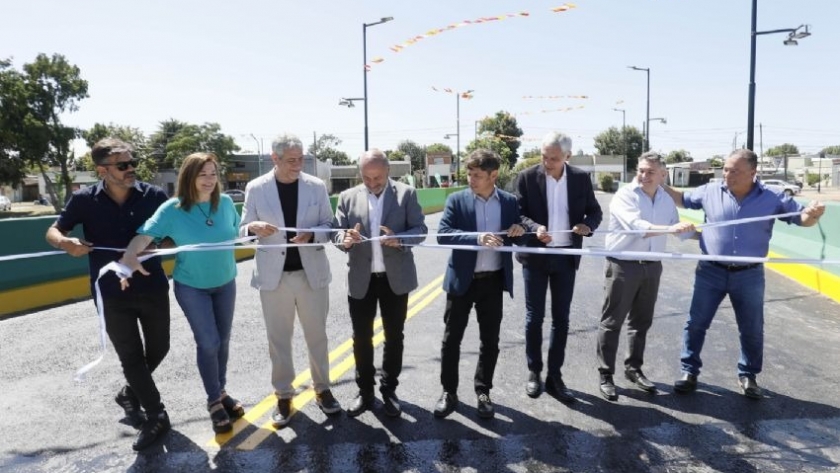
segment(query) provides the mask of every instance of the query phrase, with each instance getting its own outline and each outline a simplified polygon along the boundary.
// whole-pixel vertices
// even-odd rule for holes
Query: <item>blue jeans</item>
[[[682,371],[693,375],[699,375],[702,364],[700,357],[707,331],[724,297],[728,295],[732,304],[739,332],[741,351],[737,367],[739,376],[754,377],[761,372],[763,361],[763,341],[765,276],[763,265],[737,272],[730,272],[709,262],[701,261],[696,267],[694,290],[689,317],[684,329],[681,359]]]
[[[208,398],[208,403],[220,399],[226,383],[226,369],[229,351],[229,343],[234,312],[236,292],[235,280],[216,288],[202,289],[193,287],[174,281],[174,294],[187,319],[192,330],[196,344],[196,356],[198,369]]]
[[[543,367],[542,354],[542,327],[545,315],[546,292],[550,285],[551,295],[551,327],[549,341],[547,375],[559,375],[563,365],[569,328],[570,307],[573,295],[576,273],[574,257],[565,255],[547,255],[539,266],[530,265],[523,266],[526,306],[526,355],[529,372],[540,373]]]

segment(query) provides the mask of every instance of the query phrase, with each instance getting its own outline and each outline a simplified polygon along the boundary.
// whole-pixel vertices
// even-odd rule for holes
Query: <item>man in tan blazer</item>
[[[333,227],[340,230],[334,236],[335,244],[349,255],[348,290],[348,306],[353,327],[354,355],[356,366],[356,382],[360,392],[347,410],[348,415],[355,417],[370,408],[374,397],[375,373],[372,337],[378,301],[385,337],[380,385],[386,415],[397,418],[402,412],[395,392],[402,367],[404,323],[406,319],[408,295],[418,284],[415,264],[410,245],[424,241],[427,229],[415,189],[389,178],[389,161],[379,149],[373,149],[360,156],[359,163],[363,184],[344,191],[339,197]],[[387,235],[394,238],[371,241],[362,239]]]
[[[328,352],[328,338],[326,332],[326,322],[329,306],[330,267],[323,246],[291,247],[258,249],[255,256],[256,265],[250,284],[259,291],[267,332],[272,368],[272,382],[279,402],[272,418],[275,428],[289,423],[294,392],[292,384],[295,375],[291,346],[296,310],[308,349],[310,368],[318,405],[325,414],[331,415],[341,412],[341,407],[330,391]],[[295,135],[281,135],[272,142],[273,170],[253,180],[247,185],[240,229],[240,235],[258,235],[260,244],[298,244],[330,242],[329,232],[297,232],[280,229],[287,228],[311,229],[318,228],[331,229],[332,212],[325,184],[320,179],[302,172],[303,150],[301,141]]]

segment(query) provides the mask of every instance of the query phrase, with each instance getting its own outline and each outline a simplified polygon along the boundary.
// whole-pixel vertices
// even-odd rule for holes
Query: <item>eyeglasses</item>
[[[116,167],[120,171],[126,171],[129,166],[136,169],[139,163],[139,160],[133,159],[131,160],[108,164],[102,164],[102,166],[112,166]]]

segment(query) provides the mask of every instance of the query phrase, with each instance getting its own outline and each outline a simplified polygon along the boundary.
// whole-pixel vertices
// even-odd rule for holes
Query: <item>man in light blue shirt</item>
[[[682,377],[673,384],[676,392],[688,393],[695,390],[702,363],[700,356],[707,331],[723,298],[728,295],[731,301],[739,331],[741,354],[737,367],[739,386],[746,397],[759,400],[763,394],[755,379],[762,369],[763,359],[763,315],[765,280],[763,264],[731,261],[699,261],[695,274],[694,291],[689,316],[684,329],[681,359]],[[757,156],[752,150],[741,149],[733,152],[724,162],[724,182],[705,185],[685,194],[666,188],[678,207],[704,209],[706,222],[711,223],[798,212],[795,216],[780,218],[788,223],[806,227],[814,225],[825,211],[825,205],[815,200],[805,207],[783,194],[775,192],[756,180]],[[763,257],[767,255],[775,219],[768,219],[749,223],[706,228],[700,235],[700,248],[704,254],[731,257]]]
[[[661,261],[641,259],[637,256],[631,259],[617,255],[607,258],[605,266],[605,297],[599,329],[597,351],[599,360],[600,392],[606,400],[615,401],[618,397],[613,379],[621,328],[629,313],[627,336],[627,356],[625,360],[625,377],[645,392],[656,392],[656,386],[646,378],[642,371],[643,359],[647,332],[652,324],[662,269]],[[653,151],[642,155],[639,160],[636,180],[621,188],[611,200],[610,207],[609,233],[606,238],[606,250],[614,252],[661,252],[665,250],[667,232],[689,234],[695,230],[692,223],[680,223],[677,209],[673,201],[661,186],[665,178],[666,168],[661,156]],[[619,233],[623,231],[642,231],[651,233]]]

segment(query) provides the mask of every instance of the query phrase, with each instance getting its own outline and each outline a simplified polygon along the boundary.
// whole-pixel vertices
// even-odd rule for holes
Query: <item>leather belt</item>
[[[713,265],[721,268],[726,270],[730,272],[737,272],[758,267],[762,265],[762,263],[755,263],[743,265],[735,264],[726,264],[714,261],[708,261]]]
[[[385,272],[373,272],[375,273],[371,273],[371,277],[374,278],[385,278],[387,277],[387,273]]]
[[[475,272],[474,275],[473,279],[475,280],[484,279],[490,278],[498,276],[502,274],[502,270],[497,270],[497,271]]]
[[[643,265],[651,264],[659,262],[654,260],[628,260],[620,259],[612,257],[606,257],[606,259],[612,262],[617,263],[633,263]]]

